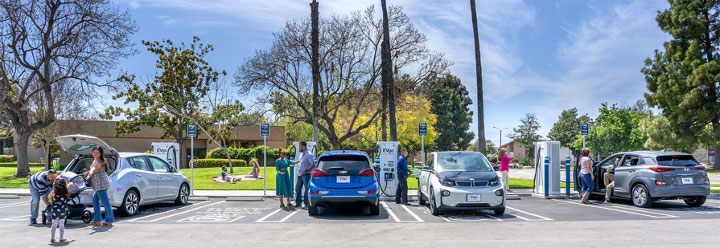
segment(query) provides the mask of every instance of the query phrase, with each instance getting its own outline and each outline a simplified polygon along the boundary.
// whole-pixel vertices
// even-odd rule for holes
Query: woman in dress
[[[279,154],[280,157],[276,160],[276,169],[277,173],[276,178],[276,194],[279,198],[281,208],[288,208],[292,207],[291,200],[291,195],[292,189],[289,175],[288,171],[289,163],[286,158],[286,152],[282,149],[280,149]],[[286,200],[286,204],[283,204],[283,198],[287,199]]]
[[[109,189],[108,164],[104,156],[103,147],[95,147],[92,151],[92,153],[94,160],[89,171],[85,173],[85,179],[91,182],[94,193],[92,201],[94,212],[93,222],[89,226],[99,226],[101,225],[111,227],[114,220],[112,207],[109,201],[107,190]],[[100,223],[102,219],[100,206],[101,202],[105,211],[105,224]]]

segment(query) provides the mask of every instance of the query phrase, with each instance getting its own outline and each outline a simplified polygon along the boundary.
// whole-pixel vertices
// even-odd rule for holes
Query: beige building
[[[176,142],[173,137],[169,137],[161,139],[163,132],[161,128],[145,126],[141,127],[139,132],[132,133],[119,136],[115,136],[115,127],[118,122],[114,121],[82,120],[58,120],[50,127],[54,128],[59,136],[74,134],[80,134],[94,136],[100,138],[120,152],[144,152],[151,151],[151,143],[156,142]],[[263,144],[263,138],[260,134],[260,126],[241,126],[236,128],[231,132],[232,142],[236,142],[251,146],[258,146]],[[194,153],[196,158],[205,156],[205,154],[218,146],[209,139],[209,137],[200,130],[198,130],[198,137],[194,139]],[[270,135],[267,139],[268,147],[275,148],[281,148],[286,147],[286,135],[284,126],[270,126]],[[183,144],[184,148],[181,155],[183,168],[188,167],[189,156],[190,152],[190,140],[188,137]],[[31,146],[28,150],[28,153],[30,162],[41,162],[43,155],[42,149],[37,149]],[[72,159],[71,155],[61,151],[60,161],[61,165],[67,163]]]
[[[517,143],[513,140],[509,142],[502,145],[501,148],[505,148],[508,152],[510,157],[515,158],[516,158],[521,161],[527,158],[527,154],[524,146]],[[568,147],[562,146],[561,145],[560,154],[560,155],[563,161],[566,156],[571,156],[573,162],[575,159],[572,155],[571,151]]]

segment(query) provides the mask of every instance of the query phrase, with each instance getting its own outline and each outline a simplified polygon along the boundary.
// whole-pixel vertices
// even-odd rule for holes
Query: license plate
[[[350,183],[350,176],[337,176],[337,183]]]
[[[690,178],[685,177],[687,178],[682,178],[682,184],[693,184],[693,180],[694,179]]]
[[[482,201],[482,199],[481,194],[467,194],[467,201],[470,202],[478,202]]]

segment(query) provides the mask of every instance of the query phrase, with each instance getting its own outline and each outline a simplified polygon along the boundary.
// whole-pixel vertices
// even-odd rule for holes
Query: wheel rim
[[[187,186],[185,185],[184,184],[181,188],[180,198],[182,203],[187,203],[188,199],[189,191]]]
[[[696,203],[698,199],[696,198],[688,198],[687,197],[686,202],[690,204],[694,204]]]
[[[636,187],[634,191],[633,192],[633,201],[634,201],[636,205],[644,205],[647,200],[647,195],[645,189],[642,187]]]
[[[436,208],[435,201],[435,197],[433,192],[431,191],[430,205],[431,211],[433,211],[434,212]]]
[[[137,211],[138,207],[138,198],[136,194],[132,191],[131,190],[128,194],[127,198],[126,196],[125,207],[128,214],[132,215]]]

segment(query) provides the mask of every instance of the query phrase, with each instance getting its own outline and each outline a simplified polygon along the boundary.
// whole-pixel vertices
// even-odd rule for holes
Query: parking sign
[[[419,136],[427,136],[427,123],[419,123]]]
[[[187,129],[187,136],[192,138],[197,137],[197,126],[194,124],[188,124]]]
[[[267,124],[262,124],[261,127],[261,136],[265,137],[269,136],[270,128],[269,124],[265,123]]]
[[[588,135],[589,131],[589,124],[587,123],[582,123],[581,126],[581,135],[586,136]]]

